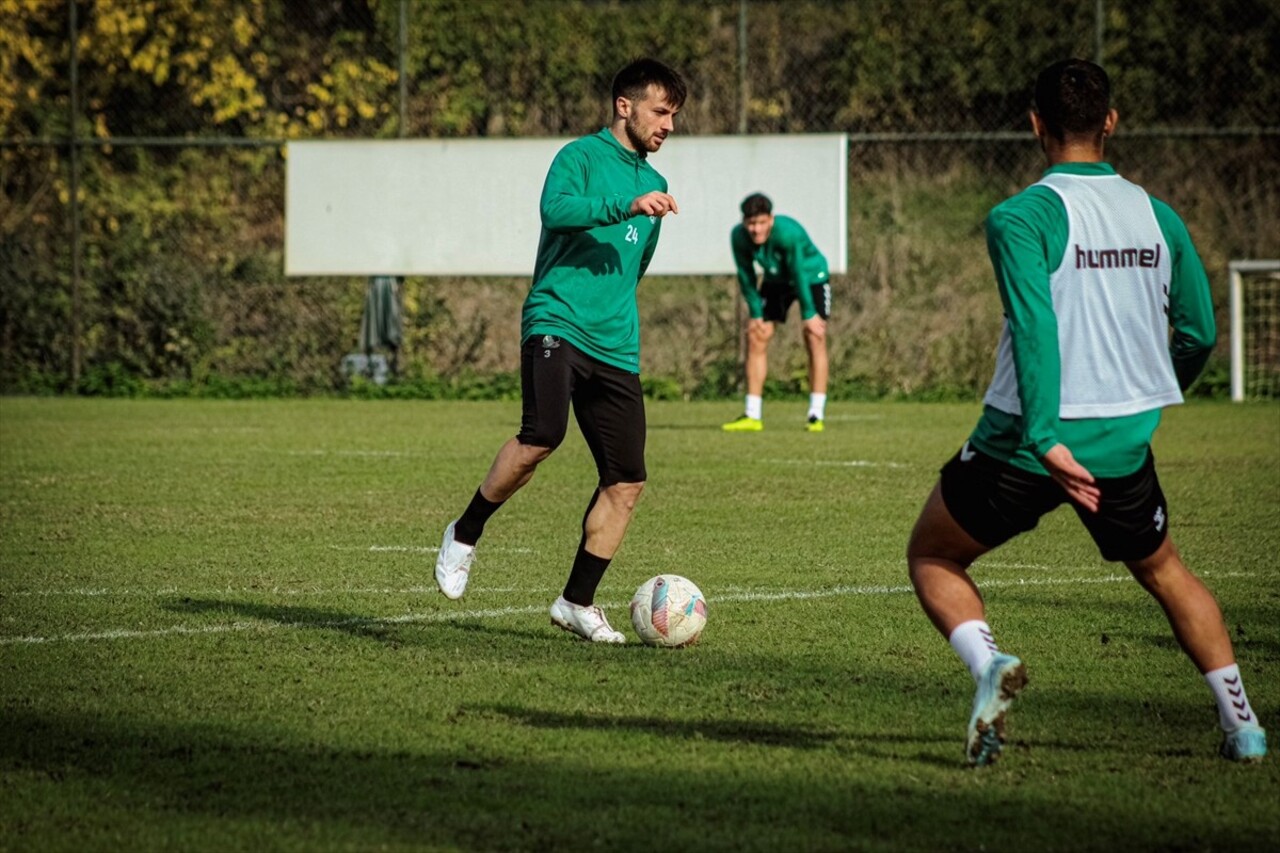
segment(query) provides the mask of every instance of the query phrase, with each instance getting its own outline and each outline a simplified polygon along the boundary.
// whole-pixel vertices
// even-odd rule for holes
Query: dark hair
[[[616,102],[617,97],[625,97],[632,100],[640,100],[647,94],[648,86],[653,85],[663,90],[667,101],[671,106],[678,109],[683,105],[687,95],[686,85],[679,73],[663,63],[651,58],[641,58],[630,63],[617,72],[612,83],[612,99]]]
[[[750,218],[762,215],[768,215],[772,213],[772,202],[768,197],[761,193],[755,193],[746,197],[741,204],[741,210],[744,218]]]
[[[1074,58],[1057,62],[1044,69],[1038,76],[1035,87],[1035,108],[1049,133],[1057,139],[1063,140],[1067,137],[1096,136],[1102,132],[1110,107],[1110,84],[1108,76],[1101,67],[1089,61]]]

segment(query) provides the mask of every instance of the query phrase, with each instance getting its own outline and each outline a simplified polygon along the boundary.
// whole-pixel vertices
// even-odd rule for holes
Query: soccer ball
[[[679,647],[691,645],[697,641],[706,623],[707,615],[707,603],[700,589],[691,581],[679,575],[663,574],[649,579],[638,588],[630,603],[632,623],[642,642],[650,646]]]

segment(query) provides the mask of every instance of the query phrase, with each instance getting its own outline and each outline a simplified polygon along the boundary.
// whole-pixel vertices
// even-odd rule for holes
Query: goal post
[[[1228,264],[1229,280],[1231,396],[1233,401],[1242,401],[1249,397],[1280,399],[1280,260],[1232,260]]]

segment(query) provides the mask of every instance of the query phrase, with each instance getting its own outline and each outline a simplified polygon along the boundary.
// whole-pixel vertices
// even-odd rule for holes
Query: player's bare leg
[[[918,599],[927,616],[944,637],[949,637],[956,627],[967,621],[984,619],[984,605],[979,590],[967,571],[968,566],[989,549],[974,540],[953,519],[942,498],[940,486],[935,486],[919,516],[908,545],[907,555],[910,578]]]
[[[530,481],[538,465],[552,453],[553,448],[521,444],[517,439],[511,438],[502,446],[471,504],[462,517],[450,523],[444,531],[435,569],[435,577],[441,591],[446,597],[456,600],[464,594],[469,578],[469,572],[475,557],[475,545],[485,520],[504,502]],[[463,533],[458,532],[459,522],[463,523]]]
[[[1224,733],[1220,754],[1231,760],[1250,762],[1261,760],[1267,750],[1265,734],[1248,702],[1228,631],[1216,600],[1204,584],[1186,568],[1170,537],[1166,537],[1159,549],[1146,559],[1125,562],[1127,567],[1142,587],[1155,598],[1165,612],[1178,643],[1205,678],[1215,696]]]
[[[980,766],[992,763],[999,757],[1004,741],[1007,710],[1027,681],[1025,667],[1017,657],[999,652],[986,621],[982,596],[967,571],[968,566],[989,549],[969,536],[952,517],[942,498],[940,486],[934,486],[912,533],[907,552],[909,574],[917,596],[926,614],[966,663],[978,683],[966,737],[966,757],[969,763]]]
[[[584,545],[589,552],[606,559],[612,559],[621,545],[637,502],[644,488],[645,482],[632,483],[619,483],[600,488],[596,501],[584,520]]]
[[[829,367],[825,323],[819,331],[806,326],[803,334],[808,356],[809,367],[808,376],[811,392],[825,394],[827,390]]]
[[[530,481],[538,465],[553,452],[553,448],[521,444],[516,438],[511,438],[500,449],[480,488],[482,495],[489,500],[498,503],[504,502]]]
[[[762,396],[767,375],[768,365],[768,349],[775,332],[775,323],[763,320],[751,320],[747,328],[746,381],[748,395]]]
[[[1178,643],[1202,673],[1230,665],[1235,662],[1232,644],[1216,600],[1202,582],[1186,568],[1170,538],[1166,537],[1165,541],[1155,553],[1145,559],[1126,562],[1127,567],[1142,587],[1155,598],[1165,612]]]
[[[757,432],[763,430],[762,415],[762,396],[768,368],[768,348],[775,331],[775,324],[764,319],[749,319],[745,334],[747,347],[745,368],[747,389],[745,413],[735,420],[722,425],[724,430],[730,432]]]
[[[811,432],[823,432],[823,426],[829,369],[828,354],[826,338],[826,322],[820,317],[815,317],[804,323],[803,336],[808,358],[808,375],[810,391],[810,404],[806,427]]]
[[[624,643],[625,636],[610,626],[602,610],[594,602],[595,589],[622,542],[636,504],[644,487],[644,482],[610,484],[597,489],[583,519],[583,537],[564,591],[551,607],[550,613],[552,624],[591,642]]]

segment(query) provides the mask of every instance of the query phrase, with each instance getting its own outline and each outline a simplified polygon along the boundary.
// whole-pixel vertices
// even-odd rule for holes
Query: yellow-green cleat
[[[759,432],[764,429],[762,419],[752,418],[744,414],[733,421],[723,424],[722,429],[727,432]]]
[[[813,433],[824,431],[824,421],[815,415],[810,415],[805,426],[806,431]]]

